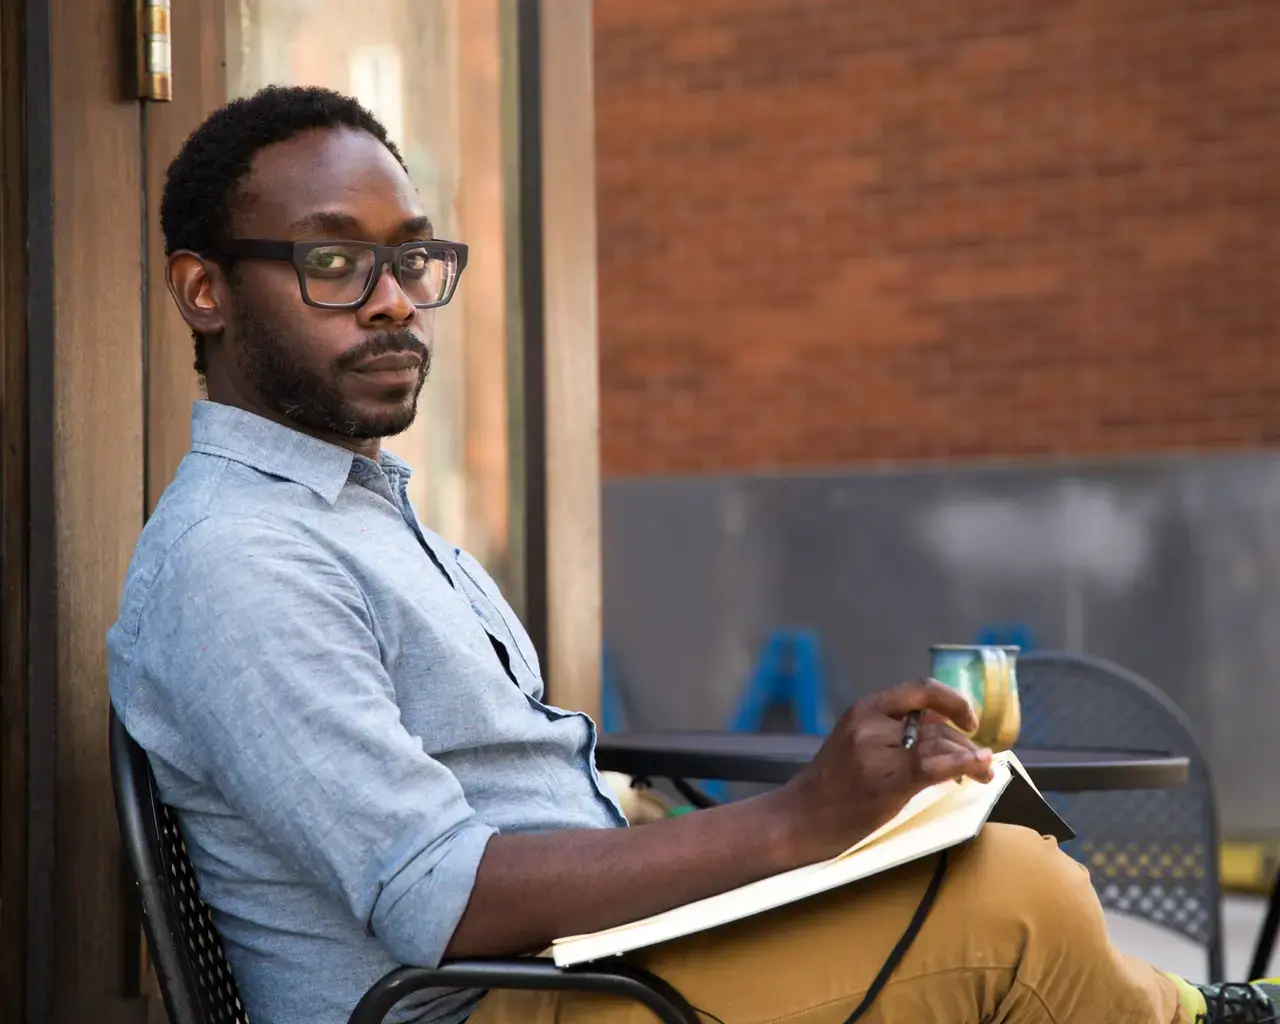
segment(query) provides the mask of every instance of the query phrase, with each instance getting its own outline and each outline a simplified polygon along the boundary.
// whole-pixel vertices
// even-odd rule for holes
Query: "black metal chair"
[[[1063,848],[1087,867],[1103,906],[1145,919],[1205,946],[1210,980],[1222,980],[1224,971],[1219,868],[1219,837],[1215,793],[1208,766],[1186,714],[1147,679],[1110,662],[1069,653],[1035,652],[1020,657],[1017,669],[1022,711],[1020,746],[1162,751],[1185,756],[1191,761],[1187,785],[1168,789],[1048,794],[1048,800],[1081,836]]]
[[[174,811],[159,800],[147,755],[131,738],[113,711],[110,722],[111,765],[118,818],[127,855],[137,881],[146,937],[170,1024],[250,1024],[208,908],[201,899]],[[613,959],[606,965],[560,970],[551,959],[529,957],[451,961],[435,969],[403,967],[391,971],[370,988],[350,1015],[349,1024],[380,1024],[392,1008],[411,994],[433,988],[525,989],[593,992],[626,998],[646,1006],[662,1024],[700,1024],[695,1010],[671,986],[653,974]]]

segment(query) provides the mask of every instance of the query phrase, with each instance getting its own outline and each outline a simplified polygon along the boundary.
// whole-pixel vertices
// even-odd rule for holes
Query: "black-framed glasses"
[[[233,239],[220,242],[210,254],[233,260],[252,259],[293,263],[304,303],[317,307],[331,309],[351,309],[363,306],[373,291],[384,267],[389,266],[403,291],[419,310],[446,305],[452,297],[467,260],[468,248],[465,244],[442,240],[412,241],[390,246],[361,241],[333,240],[291,242],[260,239]]]

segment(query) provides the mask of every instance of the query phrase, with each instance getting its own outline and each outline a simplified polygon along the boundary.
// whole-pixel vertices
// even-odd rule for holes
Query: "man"
[[[208,397],[193,409],[192,448],[139,540],[110,642],[112,700],[131,734],[147,749],[164,799],[178,810],[194,866],[252,1019],[261,1024],[340,1024],[368,985],[396,964],[543,950],[554,937],[612,926],[835,854],[890,817],[920,788],[940,780],[990,777],[990,757],[945,723],[972,726],[968,705],[935,682],[908,683],[860,703],[843,718],[811,766],[780,791],[631,830],[593,768],[594,728],[585,717],[548,706],[530,640],[480,565],[422,526],[405,496],[409,469],[378,443],[410,426],[431,359],[431,309],[448,301],[466,262],[464,246],[437,240],[397,151],[373,117],[351,100],[323,90],[273,88],[219,110],[188,140],[170,169],[162,204],[170,292],[194,335]],[[1201,991],[1114,951],[1085,872],[1047,840],[1019,828],[992,826],[955,854],[928,921],[864,1020],[1147,1022],[1273,1020],[1273,1005],[1259,987]],[[753,919],[642,952],[635,957],[725,1024],[842,1022],[857,1004],[915,910],[934,866],[925,862]],[[527,993],[450,992],[417,998],[396,1019],[483,1024],[640,1020],[634,1007],[593,997]],[[914,709],[926,712],[916,748],[901,746],[901,718]]]

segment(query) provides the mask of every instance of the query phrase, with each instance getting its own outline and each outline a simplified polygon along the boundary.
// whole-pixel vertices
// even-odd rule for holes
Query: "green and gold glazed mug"
[[[935,645],[930,648],[930,676],[965,696],[972,706],[979,721],[978,727],[971,735],[975,742],[996,750],[1007,750],[1017,741],[1021,720],[1016,674],[1016,660],[1020,648],[1009,646],[964,645]]]

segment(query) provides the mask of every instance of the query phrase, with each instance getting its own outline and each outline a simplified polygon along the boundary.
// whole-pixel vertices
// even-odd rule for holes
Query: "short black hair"
[[[346,127],[365,131],[386,146],[403,168],[404,160],[382,124],[357,100],[326,88],[273,85],[217,109],[189,136],[169,166],[159,211],[166,255],[180,249],[206,254],[227,237],[239,187],[257,151],[312,129]],[[195,370],[202,375],[206,372],[205,337],[195,331]]]

